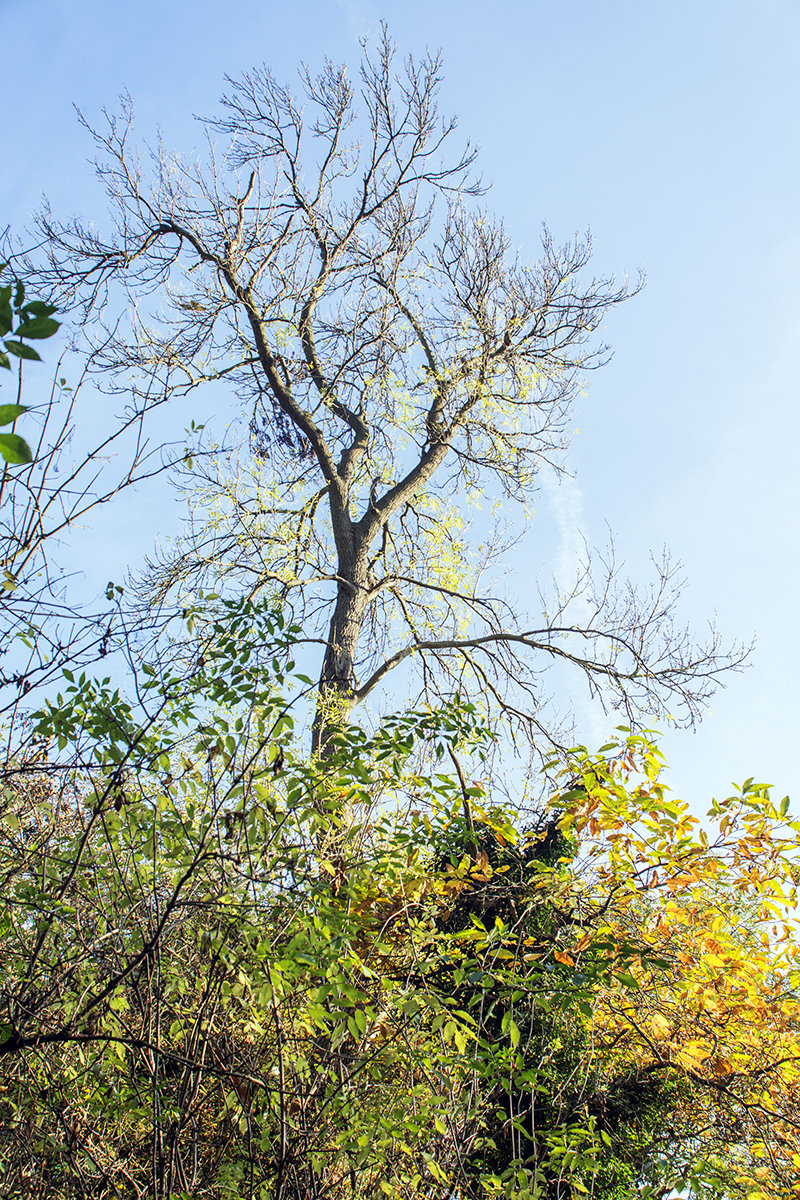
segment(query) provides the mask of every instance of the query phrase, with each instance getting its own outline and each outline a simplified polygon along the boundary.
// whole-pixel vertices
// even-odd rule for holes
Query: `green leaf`
[[[23,343],[7,339],[4,343],[5,349],[9,352],[22,359],[27,359],[35,361],[42,361],[37,352],[31,347],[24,345]]]
[[[0,289],[0,336],[3,336],[10,331],[13,323],[13,316],[10,301],[11,293],[12,289],[10,285]]]
[[[10,369],[10,362],[7,355],[1,352],[0,353],[0,366]]]
[[[14,434],[0,434],[0,455],[9,463],[18,465],[33,462],[33,457],[30,448],[25,440]]]
[[[2,404],[0,407],[0,425],[13,423],[19,416],[28,411],[28,407],[15,404]]]
[[[447,1182],[447,1177],[442,1168],[432,1159],[428,1159],[427,1164],[428,1170],[439,1183],[446,1184]]]
[[[60,323],[50,318],[42,317],[36,317],[32,320],[26,321],[17,328],[15,332],[16,336],[35,339],[41,339],[48,338],[54,335],[60,327]]]
[[[23,316],[27,320],[30,316],[41,317],[48,317],[57,311],[57,306],[48,304],[43,301],[33,301],[25,305]]]

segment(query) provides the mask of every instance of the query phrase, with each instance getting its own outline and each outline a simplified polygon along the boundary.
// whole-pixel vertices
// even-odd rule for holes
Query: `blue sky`
[[[696,734],[673,732],[665,739],[675,788],[698,803],[751,774],[797,796],[796,720],[800,652],[794,622],[800,578],[797,451],[800,342],[800,176],[796,143],[800,102],[800,3],[783,0],[677,0],[669,5],[615,0],[497,0],[492,4],[445,0],[297,0],[228,0],[224,6],[204,0],[0,0],[0,34],[4,58],[0,223],[19,230],[46,191],[56,211],[103,219],[103,202],[87,161],[93,151],[71,108],[75,103],[91,122],[126,87],[136,99],[138,129],[146,137],[161,123],[166,143],[184,151],[200,141],[191,114],[213,112],[225,76],[265,61],[288,80],[302,58],[315,68],[324,56],[357,63],[359,37],[376,33],[382,17],[403,51],[442,47],[445,67],[443,110],[460,114],[462,133],[480,144],[483,172],[495,183],[487,202],[505,221],[523,256],[536,254],[542,218],[559,240],[592,226],[598,273],[648,271],[646,291],[612,315],[605,333],[616,351],[612,364],[594,375],[577,412],[571,483],[542,491],[531,544],[543,563],[567,560],[579,528],[591,543],[604,544],[609,526],[633,578],[646,577],[649,553],[667,544],[687,568],[683,615],[699,629],[713,613],[727,636],[759,639],[751,670],[730,680]],[[119,570],[151,540],[162,506],[144,496],[126,515],[124,539],[112,513],[82,551]],[[579,702],[578,710],[587,741],[603,740],[608,724]],[[518,570],[513,583],[522,592],[535,581]]]

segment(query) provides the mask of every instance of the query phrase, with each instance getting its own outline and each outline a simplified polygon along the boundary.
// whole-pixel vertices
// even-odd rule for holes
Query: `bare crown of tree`
[[[205,383],[228,379],[249,404],[255,465],[235,480],[228,464],[203,467],[205,496],[224,497],[222,518],[194,525],[180,554],[154,568],[158,589],[190,588],[202,578],[234,575],[252,589],[273,587],[308,626],[324,616],[317,745],[323,744],[325,724],[342,718],[404,659],[418,663],[425,688],[479,692],[532,729],[539,728],[537,662],[558,657],[577,663],[595,690],[632,715],[680,706],[693,721],[720,672],[742,656],[722,654],[715,633],[701,648],[672,621],[676,577],[665,563],[653,588],[644,594],[616,582],[614,565],[605,563],[598,579],[588,568],[538,621],[518,615],[490,575],[499,549],[491,538],[470,558],[464,525],[477,494],[527,500],[544,463],[560,466],[572,404],[585,370],[603,363],[607,349],[592,338],[606,313],[630,294],[628,285],[584,276],[591,248],[588,236],[558,247],[545,229],[540,261],[524,265],[503,226],[480,207],[473,147],[447,158],[455,123],[437,115],[440,59],[429,55],[395,73],[394,50],[385,32],[374,56],[365,49],[359,86],[329,62],[317,79],[304,70],[299,98],[261,68],[232,83],[219,118],[205,122],[209,136],[206,163],[169,156],[160,144],[143,160],[131,144],[131,105],[95,136],[103,153],[98,165],[116,215],[110,238],[79,222],[58,224],[47,210],[40,219],[48,260],[35,273],[53,296],[80,309],[87,335],[103,337],[94,362],[129,396],[184,396]],[[119,320],[119,287],[126,296],[127,317]],[[580,590],[579,620],[569,608]],[[230,138],[221,156],[214,137]]]

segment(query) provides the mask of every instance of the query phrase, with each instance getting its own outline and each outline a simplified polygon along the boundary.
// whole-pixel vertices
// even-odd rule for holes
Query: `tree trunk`
[[[312,752],[324,756],[335,731],[348,721],[354,705],[353,668],[359,640],[367,608],[367,589],[365,583],[360,581],[352,583],[339,581],[336,602],[329,629],[328,644],[321,669],[317,706],[312,735]]]

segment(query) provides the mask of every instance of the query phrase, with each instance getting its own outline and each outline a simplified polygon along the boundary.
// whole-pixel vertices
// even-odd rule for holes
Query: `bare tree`
[[[219,117],[204,122],[209,137],[206,164],[169,155],[159,143],[143,160],[131,144],[131,104],[94,134],[115,223],[108,237],[81,222],[58,223],[46,209],[38,222],[47,253],[28,268],[59,303],[78,305],[95,359],[114,387],[136,392],[138,376],[175,400],[208,382],[231,380],[250,406],[252,458],[238,472],[222,461],[201,475],[196,525],[180,554],[154,572],[162,595],[216,575],[276,590],[309,627],[315,618],[324,648],[314,746],[404,659],[419,664],[425,685],[481,694],[535,729],[539,698],[537,663],[557,657],[578,665],[596,691],[631,715],[681,709],[692,722],[720,674],[742,656],[722,653],[715,635],[702,647],[673,625],[674,577],[667,566],[650,594],[616,586],[614,568],[581,578],[580,621],[572,616],[571,596],[556,598],[550,613],[536,620],[518,615],[491,583],[497,543],[472,557],[464,525],[478,495],[526,502],[543,464],[561,465],[572,403],[584,371],[602,364],[607,350],[592,339],[603,317],[631,293],[628,284],[583,276],[592,250],[588,236],[559,247],[545,229],[539,262],[521,263],[503,226],[480,207],[474,148],[446,158],[456,122],[438,119],[439,58],[428,55],[395,71],[394,50],[385,31],[375,54],[365,51],[358,87],[329,62],[316,79],[303,68],[298,98],[262,67],[232,82]],[[230,139],[220,154],[214,136]]]

